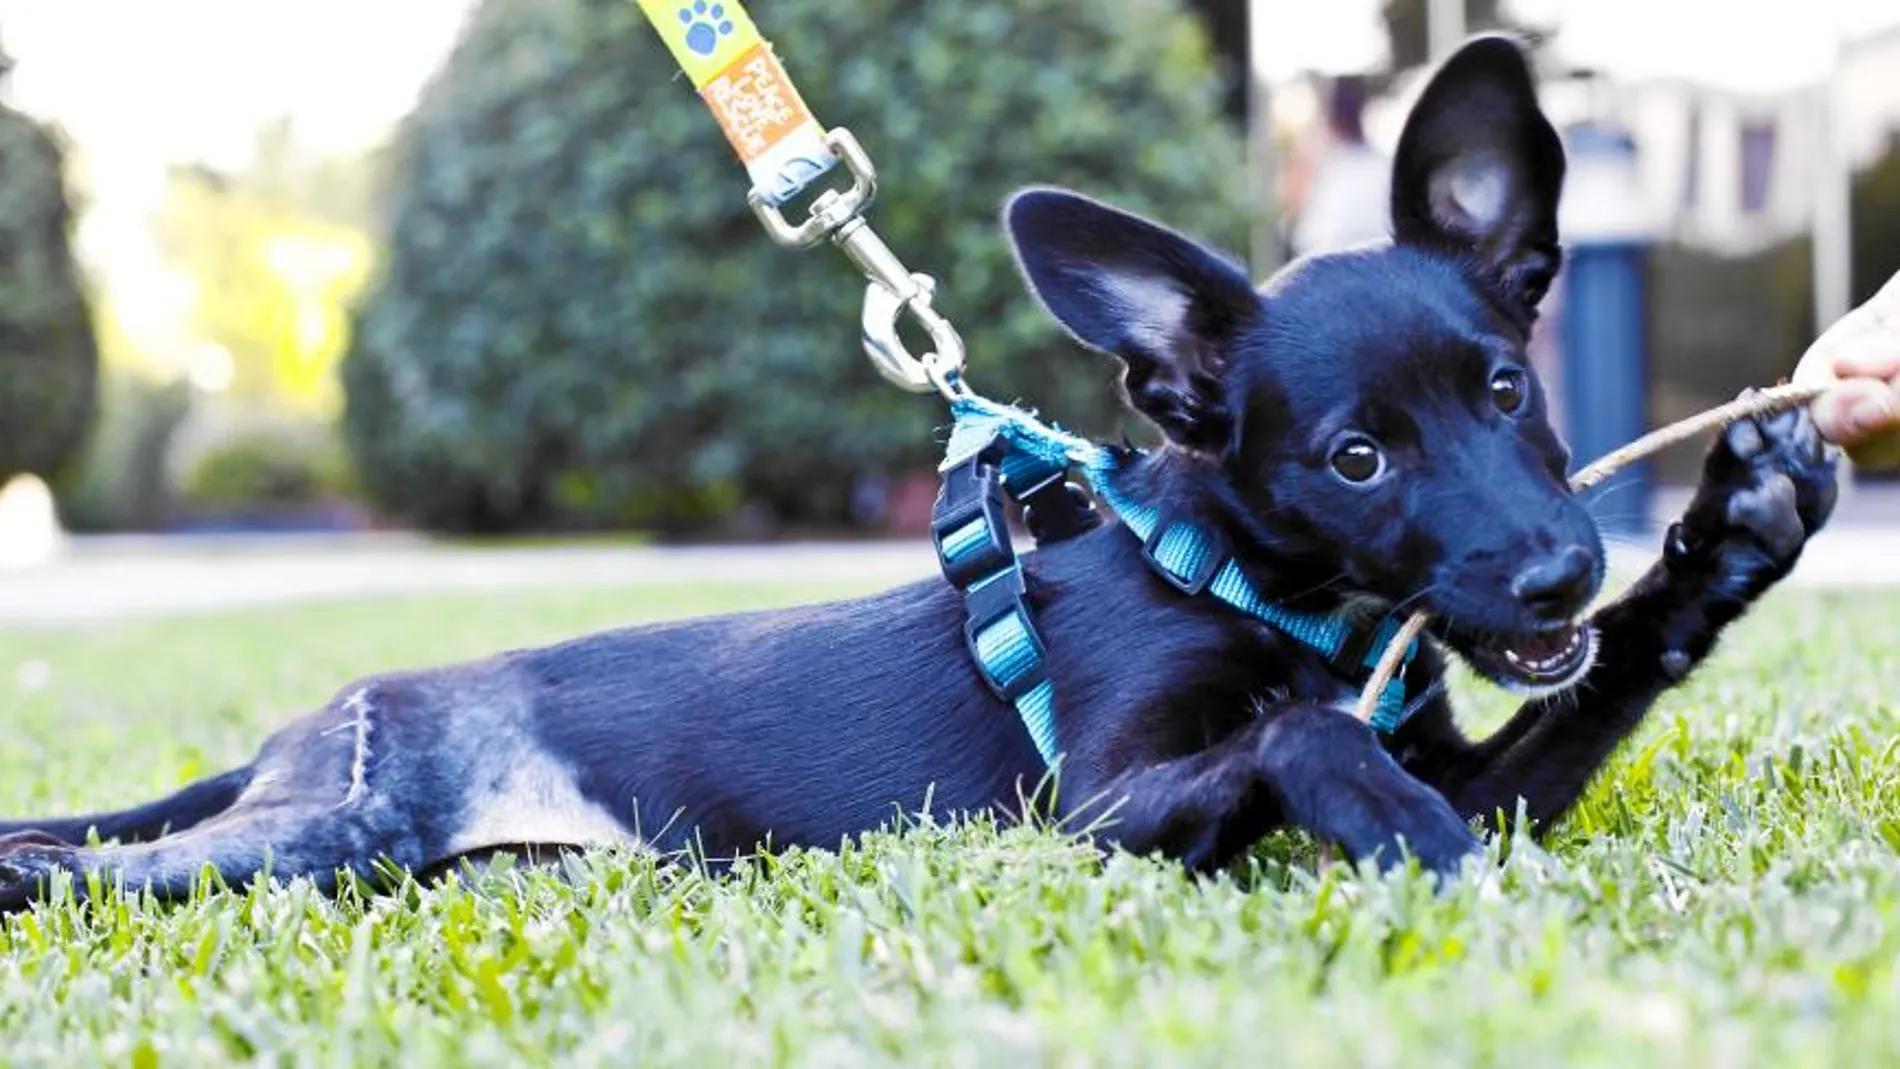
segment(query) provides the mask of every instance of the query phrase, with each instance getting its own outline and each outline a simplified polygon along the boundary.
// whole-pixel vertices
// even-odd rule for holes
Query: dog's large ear
[[[1074,193],[1053,189],[1032,189],[1013,196],[1004,211],[1006,226],[1028,284],[1054,318],[1082,343],[1120,358],[1125,364],[1124,384],[1132,404],[1177,444],[1217,454],[1230,447],[1235,424],[1225,393],[1223,374],[1235,333],[1259,312],[1259,298],[1244,271],[1223,256],[1167,228]]]
[[[1424,89],[1407,120],[1395,154],[1391,205],[1395,237],[1399,242],[1439,248],[1473,259],[1505,296],[1533,315],[1561,264],[1556,214],[1566,165],[1561,141],[1539,107],[1532,75],[1522,51],[1509,37],[1487,36],[1473,40],[1447,60]]]

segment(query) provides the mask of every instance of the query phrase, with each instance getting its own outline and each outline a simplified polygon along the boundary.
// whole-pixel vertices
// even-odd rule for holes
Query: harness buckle
[[[931,534],[945,578],[958,590],[965,590],[978,580],[1013,565],[1015,558],[1003,506],[1000,471],[989,458],[994,442],[965,461],[945,471],[932,515]]]
[[[1142,544],[1142,558],[1168,583],[1187,595],[1198,595],[1206,590],[1229,557],[1224,541],[1213,531],[1203,532],[1193,525],[1175,524],[1164,520],[1158,523]],[[1192,572],[1184,572],[1163,559],[1163,554],[1194,551],[1193,540],[1205,540],[1199,552],[1192,555]]]
[[[1100,526],[1102,520],[1089,499],[1076,484],[1068,479],[1066,470],[1057,470],[1045,479],[1016,496],[1023,509],[1023,524],[1038,544],[1047,544],[1071,539]]]
[[[1032,622],[1026,599],[1026,585],[1020,565],[1014,565],[965,591],[966,612],[965,637],[967,646],[987,686],[997,697],[1012,704],[1046,679],[1046,650]]]

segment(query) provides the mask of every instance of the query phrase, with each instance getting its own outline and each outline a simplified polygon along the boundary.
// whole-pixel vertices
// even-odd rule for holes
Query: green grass
[[[1516,842],[1495,877],[1434,895],[1421,878],[1314,869],[1310,842],[1280,835],[1234,873],[1199,881],[1162,862],[1095,856],[1048,833],[925,826],[846,850],[787,853],[721,880],[629,855],[577,858],[561,873],[496,870],[468,883],[330,900],[299,885],[166,907],[116,897],[86,908],[60,902],[0,926],[0,1062],[203,1066],[266,1057],[271,1064],[987,1065],[1842,1065],[1900,1061],[1900,735],[1900,600],[1890,595],[1824,598],[1783,593],[1734,633],[1716,663],[1667,701],[1547,849]],[[64,632],[0,632],[0,686],[8,743],[0,758],[0,811],[34,813],[140,800],[244,759],[272,725],[327,698],[352,676],[548,640],[622,620],[801,599],[814,590],[618,590],[520,599],[429,599],[340,604]],[[1464,687],[1473,718],[1493,722],[1507,707],[1496,693]]]

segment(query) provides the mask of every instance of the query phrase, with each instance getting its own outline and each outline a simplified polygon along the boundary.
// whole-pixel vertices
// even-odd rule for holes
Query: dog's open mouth
[[[1498,682],[1539,689],[1561,687],[1573,681],[1588,668],[1594,653],[1594,636],[1587,626],[1570,624],[1554,630],[1509,635],[1470,645],[1466,656],[1477,669]]]

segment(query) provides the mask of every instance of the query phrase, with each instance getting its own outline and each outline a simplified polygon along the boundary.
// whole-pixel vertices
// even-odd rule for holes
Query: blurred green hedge
[[[186,505],[213,512],[238,513],[309,507],[346,499],[353,486],[341,448],[329,439],[300,428],[267,426],[244,429],[204,453],[183,480],[182,495]]]
[[[98,348],[88,301],[71,249],[72,210],[65,188],[62,147],[49,132],[19,112],[0,106],[0,485],[16,474],[56,475],[83,446],[97,404]]]
[[[347,433],[363,486],[382,510],[437,529],[482,530],[628,524],[704,526],[743,503],[785,522],[843,522],[859,476],[903,474],[934,463],[944,411],[937,399],[904,394],[877,377],[858,347],[861,280],[835,250],[798,253],[771,244],[742,202],[747,182],[711,116],[628,0],[485,0],[402,132],[395,154],[387,246],[380,276],[358,314],[343,371]],[[1239,251],[1250,228],[1241,135],[1219,113],[1222,86],[1200,25],[1173,1],[773,0],[754,12],[822,122],[851,127],[878,163],[883,186],[873,222],[903,259],[940,279],[938,304],[966,335],[974,384],[998,397],[1023,400],[1084,431],[1121,433],[1111,364],[1063,341],[1022,289],[997,222],[1003,198],[1022,184],[1064,183],[1159,217]]]

